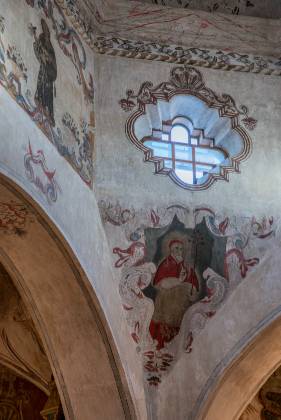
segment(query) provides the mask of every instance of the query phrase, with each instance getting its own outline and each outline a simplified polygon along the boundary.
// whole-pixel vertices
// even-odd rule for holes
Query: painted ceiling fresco
[[[239,15],[251,16],[265,18],[270,18],[272,19],[281,17],[281,2],[278,0],[211,0],[139,0],[146,3],[155,4],[160,6],[179,7],[188,9],[201,10],[209,12],[215,12]]]

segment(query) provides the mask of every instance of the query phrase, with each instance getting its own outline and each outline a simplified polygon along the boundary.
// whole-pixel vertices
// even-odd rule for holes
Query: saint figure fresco
[[[273,231],[271,227],[273,222],[271,218],[261,224],[254,219],[247,220],[248,228],[244,221],[216,215],[214,211],[206,207],[194,209],[192,220],[187,209],[181,205],[171,205],[165,211],[161,208],[156,211],[122,209],[118,203],[115,207],[103,201],[100,206],[103,220],[115,226],[122,226],[129,244],[126,248],[114,247],[113,252],[118,258],[115,263],[115,267],[122,270],[119,289],[132,338],[137,345],[136,350],[142,354],[145,377],[149,386],[158,386],[162,381],[163,376],[167,374],[183,352],[190,354],[196,344],[195,338],[222,305],[231,291],[245,278],[248,271],[259,263],[259,258],[251,255],[259,249],[251,246],[262,239],[271,236]],[[279,402],[279,396],[270,394],[269,399]],[[124,222],[124,214],[128,218]]]
[[[169,254],[159,265],[154,277],[153,284],[157,292],[154,304],[154,311],[152,319],[150,323],[149,331],[153,339],[157,340],[157,350],[163,349],[165,342],[170,342],[179,332],[182,320],[185,313],[192,303],[192,294],[199,292],[199,281],[194,268],[184,261],[184,242],[178,239],[170,240],[169,247]]]
[[[41,107],[43,112],[49,120],[52,126],[55,126],[54,110],[53,103],[55,91],[55,87],[54,84],[57,78],[57,68],[55,52],[51,42],[49,29],[45,20],[41,19],[42,32],[37,38],[36,32],[36,28],[33,28],[33,32],[35,40],[33,45],[34,47],[35,54],[40,64],[40,67],[37,82],[37,87],[35,95],[35,101],[37,105]]]
[[[142,289],[142,294],[153,301],[153,310],[149,323],[148,331],[155,344],[156,350],[160,351],[168,346],[179,333],[183,319],[191,306],[208,295],[206,281],[203,277],[203,273],[207,268],[212,266],[222,273],[222,267],[216,267],[212,260],[216,254],[214,239],[207,227],[205,222],[198,224],[194,229],[188,228],[175,216],[170,224],[164,227],[144,229],[146,255],[145,259],[148,264],[152,263],[154,268],[150,283]],[[225,248],[224,239],[218,243],[223,253]]]

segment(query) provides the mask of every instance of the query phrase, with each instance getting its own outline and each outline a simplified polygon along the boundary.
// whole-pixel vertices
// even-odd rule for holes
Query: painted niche
[[[249,156],[252,146],[252,140],[242,124],[251,131],[255,128],[257,121],[248,115],[248,110],[246,106],[237,107],[233,98],[226,94],[219,95],[207,87],[199,70],[191,67],[184,66],[172,68],[168,82],[163,82],[156,86],[149,82],[144,82],[136,95],[132,90],[127,90],[127,97],[120,101],[121,107],[128,112],[133,111],[127,120],[125,130],[130,141],[143,152],[145,162],[153,162],[155,174],[166,175],[182,188],[193,191],[207,189],[217,180],[224,180],[228,181],[230,172],[240,172],[239,164]]]

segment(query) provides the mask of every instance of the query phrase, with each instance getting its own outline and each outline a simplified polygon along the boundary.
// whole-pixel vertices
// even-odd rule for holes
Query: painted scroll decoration
[[[198,69],[186,66],[172,68],[168,82],[163,82],[155,86],[150,82],[144,82],[137,93],[128,89],[126,98],[121,99],[119,103],[123,110],[131,113],[126,122],[125,131],[129,139],[144,155],[144,162],[153,162],[155,174],[167,175],[177,184],[183,188],[190,190],[202,190],[208,188],[217,180],[224,180],[228,181],[230,172],[240,172],[239,166],[242,161],[248,158],[252,147],[252,140],[242,124],[249,130],[254,130],[258,121],[249,115],[248,108],[244,105],[238,108],[233,98],[227,94],[217,94],[206,86],[201,73]],[[195,162],[195,151],[200,149],[204,152],[208,149],[221,154],[220,162],[210,165],[211,161],[200,169],[199,160]],[[175,146],[169,135],[175,124],[184,125],[189,134],[189,138],[184,146],[179,144]],[[171,151],[173,147],[181,147],[184,152],[179,150],[179,154],[186,156],[180,158],[179,162],[184,158],[182,165],[178,168],[191,166],[189,170],[198,173],[198,179],[194,174],[192,183],[182,175],[183,169],[177,170],[177,162],[175,163],[177,152]],[[161,145],[162,151],[157,154],[156,149],[149,144]],[[204,136],[206,131],[214,134],[211,138]],[[203,112],[211,114],[208,119],[204,118]],[[202,120],[198,119],[198,109],[202,116]],[[188,157],[191,153],[188,149],[192,149],[192,158]],[[226,132],[222,138],[220,132]],[[195,170],[196,165],[200,170]]]
[[[58,197],[58,193],[62,191],[61,190],[56,180],[55,174],[55,170],[51,171],[48,169],[44,153],[42,150],[38,150],[35,154],[33,151],[29,141],[27,152],[24,157],[24,163],[26,175],[28,179],[46,198],[49,204],[56,202]]]
[[[118,204],[114,205],[106,201],[101,201],[100,208],[102,217],[110,236],[124,238],[123,245],[113,246],[113,255],[115,259],[115,267],[120,273],[119,289],[127,319],[131,332],[131,336],[142,359],[145,378],[149,385],[158,387],[164,375],[168,374],[176,361],[184,351],[187,355],[196,349],[195,340],[200,330],[204,329],[209,319],[214,316],[233,290],[243,281],[247,281],[247,274],[258,265],[261,255],[262,242],[274,237],[273,219],[268,217],[259,222],[254,218],[240,219],[217,215],[213,210],[206,207],[196,208],[193,212],[181,205],[174,205],[164,208],[146,210],[124,209]]]
[[[58,151],[71,165],[87,185],[91,187],[93,183],[93,157],[95,124],[93,106],[94,95],[93,76],[89,71],[86,50],[79,35],[69,24],[58,2],[49,0],[44,1],[26,0],[20,7],[31,7],[37,10],[37,14],[31,15],[37,22],[30,22],[23,36],[30,42],[30,47],[33,52],[35,64],[29,68],[29,59],[23,54],[24,50],[21,45],[8,44],[6,40],[10,37],[10,23],[9,16],[0,16],[0,84],[30,117],[54,145]],[[73,90],[78,93],[81,111],[75,110],[75,116],[70,116],[69,101],[63,97],[65,90],[61,87],[62,75],[65,71],[63,56],[73,70]],[[78,128],[74,136],[72,129],[74,125]],[[38,67],[38,74],[33,74],[37,65]],[[69,119],[73,121],[69,127]],[[37,24],[39,16],[40,26]]]

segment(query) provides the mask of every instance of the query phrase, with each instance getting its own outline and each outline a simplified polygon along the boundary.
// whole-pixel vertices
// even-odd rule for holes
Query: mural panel
[[[13,0],[13,6],[0,11],[0,83],[37,125],[87,184],[92,187],[93,179],[94,117],[93,103],[94,99],[93,72],[92,56],[89,60],[88,49],[76,31],[69,23],[57,1],[49,0],[44,1],[30,0]],[[23,19],[18,19],[19,14]]]
[[[166,208],[146,209],[123,208],[118,204],[113,204],[108,201],[100,201],[100,209],[115,260],[114,265],[119,272],[120,278],[119,289],[126,315],[137,351],[142,357],[145,381],[152,387],[159,386],[164,375],[168,374],[177,360],[184,352],[188,354],[196,350],[196,335],[206,327],[208,320],[214,316],[233,290],[243,281],[247,281],[247,274],[257,266],[264,252],[264,241],[271,241],[275,234],[273,217],[265,217],[260,222],[254,218],[233,217],[217,214],[213,209],[203,206],[193,210],[178,204]]]

